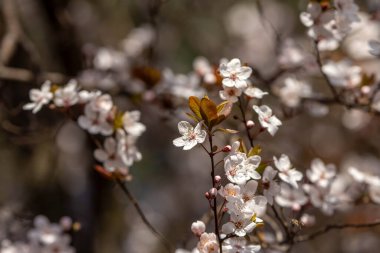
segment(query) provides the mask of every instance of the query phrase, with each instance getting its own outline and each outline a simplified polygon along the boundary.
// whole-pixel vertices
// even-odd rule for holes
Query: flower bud
[[[214,177],[214,181],[217,185],[218,184],[220,183],[222,178],[220,177],[222,176],[217,175]]]
[[[371,88],[368,86],[362,86],[361,88],[361,92],[366,95],[367,95],[371,92]]]
[[[227,145],[221,149],[223,150],[221,151],[226,152],[230,152],[232,149],[233,148],[229,145]]]
[[[214,199],[217,195],[218,192],[216,188],[211,188],[208,193],[209,193],[211,199]]]
[[[197,222],[193,222],[191,226],[191,230],[196,236],[200,237],[202,233],[204,233],[206,228],[204,223],[201,221],[195,221]]]
[[[255,126],[255,124],[252,120],[248,120],[246,123],[247,128],[249,128],[249,129]]]
[[[308,227],[310,227],[314,225],[316,220],[315,217],[315,216],[307,214],[303,214],[300,219],[302,225]]]
[[[207,199],[211,199],[210,194],[209,192],[205,192],[205,194],[204,194]]]

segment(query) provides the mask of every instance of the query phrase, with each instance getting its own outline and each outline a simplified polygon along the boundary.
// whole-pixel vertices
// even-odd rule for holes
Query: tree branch
[[[338,224],[328,225],[325,227],[313,233],[306,235],[301,236],[294,238],[294,242],[297,243],[304,242],[310,240],[312,240],[317,237],[322,235],[330,231],[331,230],[343,229],[348,228],[368,228],[378,226],[380,225],[380,221],[379,220],[372,223],[364,224]]]

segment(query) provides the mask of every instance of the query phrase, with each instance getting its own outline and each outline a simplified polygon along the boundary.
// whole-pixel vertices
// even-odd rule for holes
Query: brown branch
[[[130,201],[131,201],[138,213],[144,223],[150,230],[161,242],[164,245],[168,252],[172,252],[172,247],[169,241],[158,232],[153,225],[149,222],[137,201],[131,193],[123,181],[119,179],[116,179],[117,184],[119,185],[122,190],[126,195]]]
[[[9,67],[3,66],[0,65],[0,80],[9,80],[23,82],[31,82],[36,81],[41,82],[46,80],[50,80],[54,83],[63,83],[69,80],[69,77],[66,76],[60,73],[54,72],[49,72],[35,73],[30,70],[26,69]]]
[[[327,75],[326,75],[322,69],[323,65],[319,49],[318,48],[318,42],[316,41],[314,41],[314,45],[316,54],[316,58],[317,62],[320,72],[325,80],[328,86],[332,93],[334,98],[337,102],[341,102],[338,92],[335,89]]]
[[[223,253],[222,245],[222,241],[220,235],[218,218],[217,203],[217,196],[214,196],[213,201],[212,209],[213,211],[214,219],[215,233],[218,239],[219,245],[220,253]],[[215,188],[216,188],[215,177],[215,170],[214,155],[215,155],[213,151],[213,142],[212,133],[209,131],[208,137],[210,146],[210,151],[208,152],[211,162],[211,171],[212,187]]]
[[[240,97],[238,98],[239,104],[239,108],[242,115],[243,121],[245,127],[246,133],[250,143],[251,147],[255,146],[253,144],[253,139],[250,133],[250,130],[248,124],[247,126],[247,122],[245,110],[243,104],[242,98]]]
[[[301,236],[294,238],[294,243],[298,243],[303,242],[310,240],[311,240],[328,232],[331,230],[343,229],[348,228],[368,228],[378,226],[380,225],[380,221],[379,220],[372,223],[364,224],[338,224],[328,225],[325,227],[313,233],[306,235]]]

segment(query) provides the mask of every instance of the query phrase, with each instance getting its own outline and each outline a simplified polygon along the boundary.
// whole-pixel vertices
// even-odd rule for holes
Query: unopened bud
[[[369,86],[364,86],[362,87],[361,88],[361,92],[366,95],[370,93],[371,89]]]
[[[251,128],[255,126],[255,124],[252,120],[248,120],[246,123],[246,126],[249,128]]]
[[[205,224],[201,221],[195,221],[197,222],[193,222],[191,226],[191,230],[195,235],[199,237],[204,233],[206,228]]]
[[[204,194],[207,199],[211,199],[210,194],[209,192],[205,192],[205,194]]]
[[[217,185],[218,184],[220,183],[222,178],[220,177],[222,176],[217,175],[214,177],[214,181]]]
[[[211,188],[209,191],[210,198],[213,199],[216,197],[218,192],[216,188]]]
[[[233,148],[229,145],[227,145],[223,147],[222,151],[225,152],[230,152],[232,149]]]

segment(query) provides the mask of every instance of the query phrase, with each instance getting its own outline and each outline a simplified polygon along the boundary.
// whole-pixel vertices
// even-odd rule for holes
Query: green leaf
[[[247,156],[250,157],[255,155],[259,155],[260,154],[262,150],[260,146],[258,145],[256,145],[249,150],[251,151],[249,151]]]

